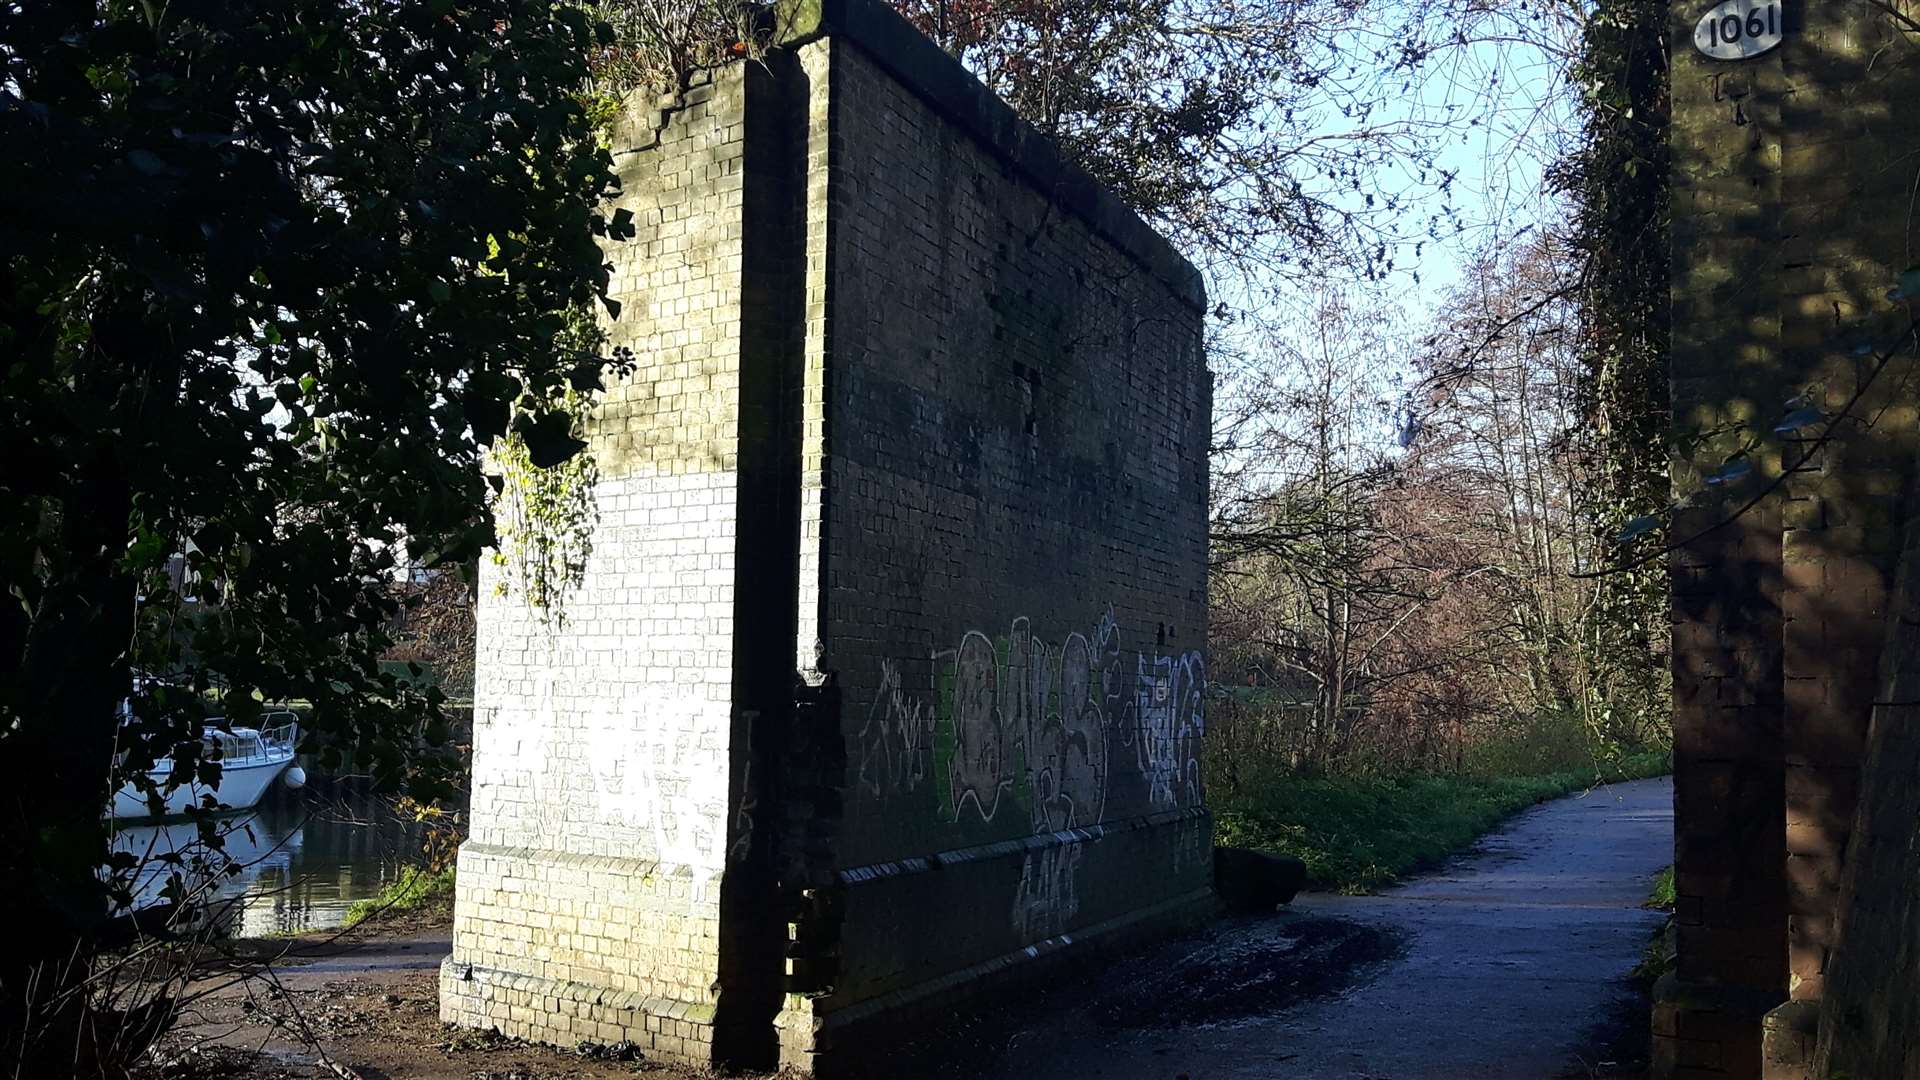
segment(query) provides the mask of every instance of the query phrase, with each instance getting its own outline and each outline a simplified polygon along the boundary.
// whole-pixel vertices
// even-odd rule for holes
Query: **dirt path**
[[[992,1036],[994,1064],[970,1073],[981,1078],[1141,1080],[1284,1078],[1291,1080],[1538,1080],[1560,1076],[1628,1075],[1633,1041],[1646,1019],[1629,1011],[1634,993],[1626,979],[1661,917],[1641,907],[1654,874],[1672,859],[1671,781],[1658,779],[1616,785],[1537,807],[1436,872],[1377,896],[1304,895],[1285,916],[1225,921],[1197,937],[1115,965],[1084,986],[1085,1003],[1034,1012],[1020,1029]]]

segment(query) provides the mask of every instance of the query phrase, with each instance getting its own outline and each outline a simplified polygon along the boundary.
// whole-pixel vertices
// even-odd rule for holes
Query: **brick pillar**
[[[1785,640],[1790,992],[1796,1002],[1821,998],[1835,934],[1837,898],[1885,635],[1888,592],[1900,528],[1900,495],[1913,444],[1911,392],[1900,388],[1911,360],[1901,360],[1863,392],[1833,436],[1787,483]],[[1912,153],[1920,130],[1886,106],[1914,92],[1913,50],[1866,5],[1821,4],[1806,7],[1797,33],[1781,51],[1781,66],[1794,91],[1784,100],[1780,230],[1782,353],[1812,402],[1839,416],[1869,377],[1877,354],[1893,346],[1912,315],[1884,295],[1913,257]],[[1788,444],[1789,463],[1808,455],[1810,443]]]
[[[1654,1076],[1664,1078],[1760,1076],[1763,1019],[1786,996],[1786,914],[1780,509],[1773,499],[1676,551],[1669,561],[1673,577],[1677,966],[1654,990]],[[1672,26],[1672,412],[1676,428],[1695,435],[1673,462],[1676,497],[1692,492],[1746,441],[1740,425],[1772,427],[1773,404],[1790,397],[1779,351],[1777,211],[1780,187],[1780,101],[1784,87],[1777,54],[1735,65],[1709,61],[1693,50],[1694,6],[1674,6]],[[1675,515],[1672,537],[1683,540],[1722,521],[1737,504],[1707,497]],[[1754,483],[1766,483],[1780,463],[1756,462]]]
[[[1808,1020],[1826,994],[1835,954],[1843,945],[1839,922],[1845,853],[1851,836],[1874,700],[1884,686],[1880,670],[1893,572],[1900,540],[1903,488],[1914,451],[1914,409],[1905,356],[1874,379],[1877,355],[1900,345],[1915,309],[1885,296],[1902,268],[1915,262],[1912,150],[1920,141],[1920,125],[1895,106],[1915,92],[1914,46],[1885,14],[1866,5],[1810,4],[1781,64],[1795,91],[1782,108],[1788,138],[1782,160],[1783,344],[1791,369],[1801,372],[1810,399],[1841,419],[1831,440],[1789,479],[1786,615],[1787,767],[1790,993],[1797,1006],[1771,1026],[1768,1080],[1814,1076]]]
[[[1778,517],[1762,510],[1680,552],[1674,557],[1675,627],[1676,970],[1656,987],[1654,1064],[1657,1077],[1759,1076],[1762,1017],[1784,998],[1785,946],[1784,818],[1781,737]]]
[[[453,951],[441,970],[441,1015],[446,1021],[558,1044],[633,1042],[654,1059],[767,1068],[780,1054],[774,1020],[783,1003],[786,917],[775,890],[781,775],[791,715],[800,512],[798,504],[805,174],[791,56],[707,73],[669,102],[635,101],[613,132],[623,208],[632,214],[639,238],[608,250],[624,316],[606,327],[613,345],[631,348],[635,364],[599,397],[588,434],[600,472],[592,550],[582,583],[563,598],[560,619],[483,586],[477,626],[476,727],[470,834],[459,855]],[[484,586],[499,572],[484,563]]]
[[[1674,186],[1673,368],[1675,425],[1691,434],[1718,432],[1675,463],[1676,488],[1688,489],[1742,443],[1763,439],[1790,409],[1807,403],[1840,420],[1823,445],[1824,422],[1795,431],[1755,472],[1767,479],[1790,473],[1769,503],[1675,557],[1675,727],[1680,945],[1677,976],[1662,986],[1656,1008],[1657,1076],[1763,1076],[1777,1080],[1809,1076],[1812,1024],[1836,948],[1842,875],[1885,634],[1889,585],[1901,524],[1901,489],[1914,451],[1914,408],[1899,369],[1872,383],[1875,355],[1896,345],[1913,312],[1884,296],[1902,267],[1915,261],[1912,148],[1920,142],[1920,126],[1894,105],[1912,97],[1912,47],[1872,7],[1828,4],[1789,9],[1785,44],[1763,58],[1735,63],[1708,61],[1691,48],[1692,25],[1706,7],[1675,7],[1672,39]],[[1721,519],[1746,497],[1739,491],[1681,515],[1680,536]],[[1758,1025],[1752,1011],[1771,999],[1791,998]]]

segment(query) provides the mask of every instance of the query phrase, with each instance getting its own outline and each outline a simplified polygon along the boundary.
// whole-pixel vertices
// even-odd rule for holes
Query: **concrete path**
[[[1303,895],[1284,916],[1229,920],[1195,938],[1116,965],[1083,990],[1081,1000],[1038,1009],[1022,1029],[991,1041],[991,1067],[969,1072],[977,1077],[1127,1080],[1208,1080],[1257,1077],[1308,1080],[1525,1080],[1590,1075],[1598,1034],[1629,994],[1625,981],[1661,917],[1641,907],[1654,875],[1672,859],[1672,797],[1669,779],[1617,784],[1534,808],[1438,871],[1378,896]]]

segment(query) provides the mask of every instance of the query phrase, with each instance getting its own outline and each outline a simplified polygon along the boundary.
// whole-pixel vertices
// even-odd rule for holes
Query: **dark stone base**
[[[1203,889],[1143,910],[1035,944],[918,986],[838,1009],[831,1008],[831,997],[807,998],[792,994],[778,1020],[783,1067],[824,1080],[893,1080],[917,1074],[914,1055],[939,1051],[924,1038],[933,1026],[952,1027],[955,1015],[983,1008],[987,1000],[1047,978],[1058,978],[1078,965],[1097,964],[1130,947],[1196,926],[1219,913],[1219,902],[1212,889]]]
[[[1659,980],[1653,991],[1653,1047],[1651,1077],[1655,1080],[1755,1080],[1763,1076],[1762,1039],[1764,1018],[1784,1001],[1785,993],[1687,983],[1670,973]]]
[[[1304,862],[1296,858],[1227,847],[1215,847],[1214,852],[1214,874],[1216,890],[1229,909],[1239,912],[1270,912],[1279,905],[1289,903],[1305,883],[1306,873]]]
[[[1767,1013],[1763,1020],[1762,1041],[1763,1065],[1762,1080],[1811,1080],[1819,1023],[1820,1003],[1816,1000],[1800,1000],[1786,1003]]]

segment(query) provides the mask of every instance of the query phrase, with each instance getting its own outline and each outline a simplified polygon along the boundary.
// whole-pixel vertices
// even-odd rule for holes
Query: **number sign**
[[[1716,59],[1741,60],[1758,56],[1778,46],[1782,40],[1782,0],[1724,0],[1705,14],[1697,24],[1694,36],[1695,47],[1705,55]]]

